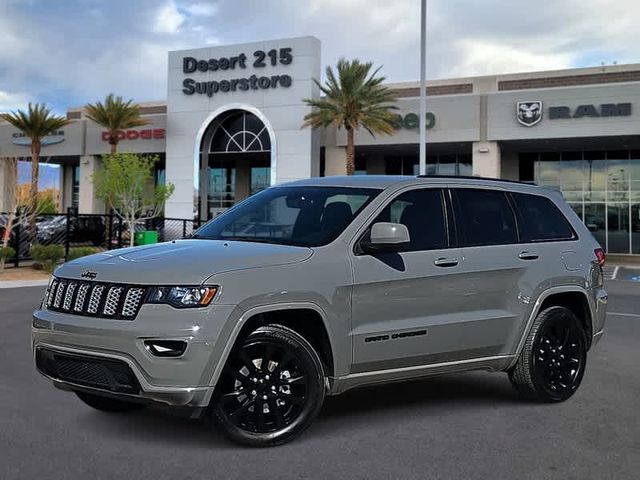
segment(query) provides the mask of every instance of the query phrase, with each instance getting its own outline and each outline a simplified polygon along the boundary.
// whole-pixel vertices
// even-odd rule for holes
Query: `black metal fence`
[[[197,219],[182,219],[158,217],[136,222],[132,233],[127,223],[115,214],[79,214],[70,208],[68,213],[39,215],[36,221],[36,235],[31,235],[26,221],[15,223],[9,234],[9,246],[13,247],[17,253],[13,259],[9,259],[8,263],[18,267],[21,262],[31,260],[31,247],[36,244],[43,245],[60,245],[64,247],[66,261],[69,256],[70,250],[77,247],[93,247],[100,251],[108,250],[130,246],[130,236],[136,232],[147,231],[156,231],[160,242],[185,238],[191,235],[202,223]],[[0,213],[0,238],[3,238],[8,215]]]

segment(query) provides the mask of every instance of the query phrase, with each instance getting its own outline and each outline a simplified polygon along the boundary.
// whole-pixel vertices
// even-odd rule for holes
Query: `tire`
[[[580,385],[585,371],[587,356],[587,344],[584,329],[575,314],[565,307],[552,306],[539,313],[532,326],[516,365],[509,373],[510,382],[522,396],[529,400],[552,403],[565,401],[573,395]]]
[[[94,409],[106,412],[119,413],[139,410],[145,407],[145,405],[141,403],[130,402],[102,396],[77,391],[76,394],[83,402]]]
[[[258,329],[246,337],[231,353],[217,387],[211,406],[212,416],[218,426],[231,441],[247,446],[260,447],[280,445],[292,440],[308,428],[320,411],[325,396],[324,371],[320,358],[311,345],[300,335],[291,329],[278,325],[268,325]]]

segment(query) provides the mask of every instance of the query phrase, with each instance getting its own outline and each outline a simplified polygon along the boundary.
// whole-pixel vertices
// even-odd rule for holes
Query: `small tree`
[[[159,156],[147,156],[125,153],[103,155],[103,165],[94,176],[94,183],[97,196],[105,201],[106,205],[112,209],[128,226],[130,234],[130,245],[134,246],[135,223],[156,217],[162,210],[166,201],[172,194],[175,186],[171,184],[153,186],[153,172],[154,164],[159,160]]]
[[[377,76],[380,68],[371,71],[373,64],[369,62],[362,63],[356,59],[350,61],[341,57],[336,66],[337,76],[329,65],[326,69],[327,80],[324,85],[314,79],[314,81],[324,96],[317,99],[303,99],[305,103],[314,109],[305,116],[302,127],[323,128],[333,125],[337,128],[344,127],[347,133],[346,168],[347,175],[353,175],[355,168],[355,156],[354,137],[355,131],[362,127],[372,135],[378,134],[393,134],[395,130],[396,117],[393,112],[396,108],[394,103],[396,99],[391,90],[383,85],[385,77]]]
[[[11,239],[11,234],[16,225],[25,222],[27,218],[26,209],[21,209],[18,213],[19,197],[19,191],[17,187],[18,173],[18,157],[7,157],[2,160],[5,162],[5,177],[6,207],[7,215],[3,226],[0,250],[4,252],[0,257],[0,273],[4,272],[5,263],[6,259],[10,258],[17,253],[8,245]],[[19,251],[19,244],[17,246]]]
[[[53,206],[53,192],[39,192],[37,198],[35,209],[32,213],[30,190],[29,185],[18,185],[18,163],[19,159],[16,157],[4,157],[1,161],[5,162],[5,182],[6,202],[5,207],[7,214],[4,224],[0,230],[2,234],[0,241],[0,251],[2,248],[6,252],[10,252],[9,247],[12,232],[15,230],[17,225],[26,225],[30,218],[34,217],[43,213],[47,213]],[[4,258],[0,258],[0,273],[3,272],[5,260],[13,255],[5,255]],[[21,255],[19,238],[15,246],[18,251],[14,254]]]
[[[137,104],[133,104],[131,99],[125,102],[121,96],[115,97],[113,92],[106,97],[104,104],[99,101],[94,104],[88,104],[85,106],[86,116],[99,125],[107,129],[109,136],[109,143],[111,147],[111,154],[115,154],[119,141],[118,134],[121,130],[148,125],[150,122],[142,117],[140,112],[140,108]]]

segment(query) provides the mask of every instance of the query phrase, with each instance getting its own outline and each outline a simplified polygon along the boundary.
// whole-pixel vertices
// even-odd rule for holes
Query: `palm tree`
[[[31,182],[29,196],[29,229],[31,238],[35,238],[36,230],[35,218],[37,213],[38,203],[38,184],[39,160],[42,144],[42,139],[53,132],[71,123],[71,121],[64,117],[52,115],[50,109],[44,104],[37,103],[33,105],[29,102],[27,112],[20,110],[13,112],[0,114],[0,118],[6,121],[22,132],[27,137],[31,139]]]
[[[390,134],[394,133],[395,116],[393,112],[396,108],[393,104],[396,98],[388,88],[382,85],[386,78],[376,76],[381,67],[370,73],[373,65],[371,62],[362,63],[356,59],[349,61],[341,57],[337,64],[337,79],[331,66],[326,68],[326,81],[324,85],[314,79],[314,81],[324,96],[318,99],[303,99],[305,103],[313,108],[312,112],[305,115],[302,127],[327,127],[333,124],[338,128],[344,127],[347,133],[347,150],[346,169],[348,175],[353,175],[355,169],[354,150],[354,132],[361,126],[372,135],[379,134]]]
[[[109,143],[111,147],[111,154],[115,154],[119,140],[118,135],[119,131],[131,128],[148,125],[150,122],[141,116],[139,105],[133,104],[131,99],[125,102],[121,96],[116,97],[112,93],[106,96],[104,104],[99,101],[94,104],[87,104],[85,108],[86,116],[90,119],[108,130],[109,136]]]

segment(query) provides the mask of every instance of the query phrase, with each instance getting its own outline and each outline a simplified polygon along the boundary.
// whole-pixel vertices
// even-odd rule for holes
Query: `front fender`
[[[336,349],[334,338],[335,333],[330,330],[327,312],[316,303],[308,302],[285,302],[256,306],[246,310],[236,307],[223,328],[213,351],[215,352],[211,359],[206,372],[210,372],[210,377],[207,384],[212,387],[216,385],[233,347],[242,329],[248,320],[258,314],[270,312],[297,309],[306,309],[316,311],[321,318],[327,332],[332,348],[332,353],[335,371],[339,372],[346,368],[345,361]],[[214,389],[211,388],[205,403],[209,403]]]

